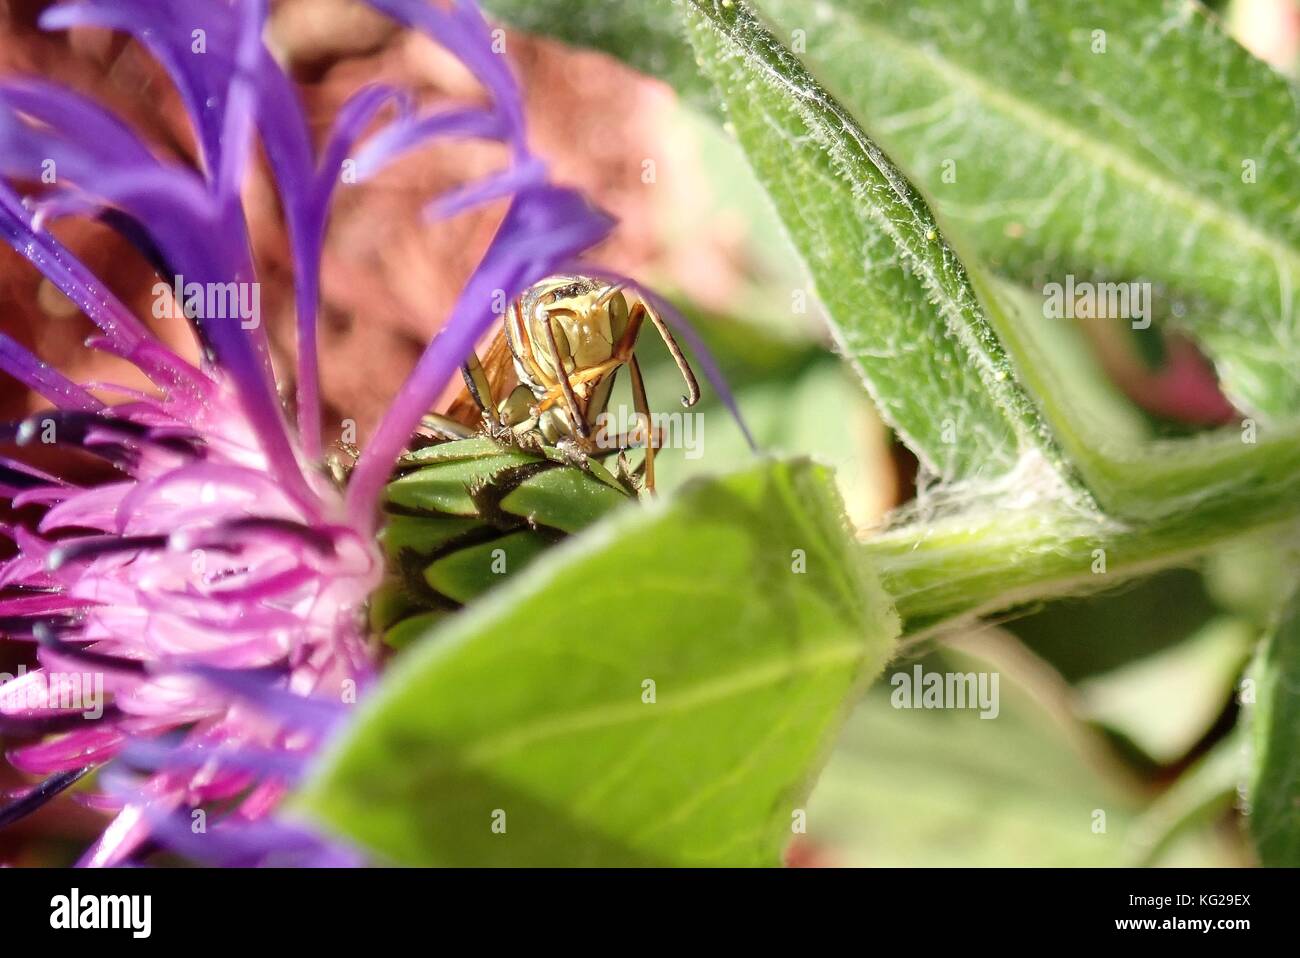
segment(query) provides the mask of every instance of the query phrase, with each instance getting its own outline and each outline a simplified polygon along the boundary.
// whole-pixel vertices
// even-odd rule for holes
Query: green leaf
[[[887,432],[852,372],[836,357],[819,351],[799,370],[785,377],[748,383],[735,392],[759,447],[773,454],[788,456],[807,455],[831,466],[851,520],[856,528],[872,528],[895,502],[897,480],[894,463],[890,457]],[[750,454],[741,437],[716,437],[718,430],[710,434],[704,455],[691,459],[678,456],[676,474],[685,476],[715,474],[727,471],[729,463],[743,462]],[[705,405],[701,414],[719,421],[727,414],[717,403]]]
[[[826,83],[937,204],[946,221],[997,267],[1034,286],[1065,278],[1146,281],[1166,288],[1170,319],[1195,334],[1215,360],[1229,394],[1249,411],[1276,414],[1300,412],[1300,223],[1295,214],[1294,185],[1300,177],[1300,128],[1295,87],[1237,45],[1198,4],[1181,0],[1066,0],[1026,4],[1019,0],[913,0],[757,0],[764,11],[784,27],[806,30],[806,56]]]
[[[620,512],[566,543],[405,652],[299,797],[299,807],[325,825],[396,863],[445,865],[774,864],[846,703],[887,658],[898,622],[877,583],[857,560],[828,470],[798,461],[767,463],[724,479],[689,483],[669,499]],[[494,810],[505,812],[505,834],[492,831]]]
[[[863,867],[924,866],[970,867],[1119,865],[1125,861],[1127,829],[1138,806],[1138,790],[1102,740],[1077,721],[1032,679],[1043,670],[1026,667],[1023,654],[994,633],[957,652],[949,648],[916,662],[895,662],[865,697],[848,722],[808,806],[808,832],[814,858],[832,864]],[[975,708],[901,708],[903,683],[913,683],[917,666],[926,674],[984,675],[988,692],[996,689],[996,713]]]
[[[1249,826],[1262,863],[1269,866],[1300,867],[1300,597],[1293,597],[1279,618],[1274,632],[1260,652],[1253,671],[1255,703],[1249,714],[1253,752],[1248,794],[1250,805]]]
[[[794,56],[739,3],[728,6],[695,0],[686,4],[694,41],[714,44],[713,56],[700,56],[702,69],[718,83],[738,136],[819,285],[847,353],[863,373],[884,414],[935,473],[945,477],[1003,474],[1031,444],[1056,456],[1058,446],[1096,501],[1113,516],[1144,519],[1197,509],[1208,485],[1291,497],[1300,441],[1294,429],[1260,425],[1246,442],[1235,430],[1194,441],[1151,441],[1139,419],[1107,390],[1094,364],[1080,364],[1059,342],[1069,331],[1051,328],[1034,296],[989,279],[968,260],[965,271],[943,239],[923,201],[862,130],[850,107],[871,122],[910,87],[910,74],[895,76],[871,97],[838,102],[813,81]],[[878,12],[883,8],[853,0],[823,3],[809,13],[804,0],[787,0],[783,8],[805,10],[797,22],[782,20],[781,34],[806,45],[811,37],[828,35],[844,17],[843,6]],[[842,52],[820,68],[831,79],[872,72],[895,51],[861,45],[850,55],[828,41],[807,47],[807,54]],[[940,204],[965,182],[944,183],[939,169],[915,170]],[[577,42],[603,42],[582,32],[583,17],[555,17],[550,28]],[[925,117],[908,115],[917,128],[961,129],[966,118]],[[944,4],[945,13],[921,16],[922,23],[945,22],[983,4]],[[666,3],[638,5],[628,16],[656,20],[670,12]],[[975,16],[970,35],[998,45],[985,20]],[[1270,359],[1291,368],[1284,338],[1268,347]],[[939,57],[941,36],[916,40],[924,55]],[[999,181],[1020,176],[1021,166],[994,163]],[[1253,76],[1259,66],[1221,37]],[[836,83],[852,98],[856,85]],[[1270,331],[1251,342],[1271,342]]]
[[[734,132],[803,257],[832,322],[839,347],[859,371],[885,418],[902,436],[932,474],[945,479],[1005,475],[1043,432],[1030,400],[1019,387],[1009,361],[983,311],[960,260],[944,240],[926,203],[849,115],[743,5],[691,0],[683,5],[688,31],[702,69],[715,83]]]

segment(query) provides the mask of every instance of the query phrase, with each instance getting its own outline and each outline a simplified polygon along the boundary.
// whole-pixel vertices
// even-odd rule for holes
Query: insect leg
[[[644,443],[643,439],[634,433],[622,433],[615,436],[606,438],[606,446],[593,453],[593,457],[602,459],[617,453],[624,453],[629,449],[641,447]],[[654,430],[653,442],[656,450],[664,448],[665,428],[661,426]]]
[[[628,364],[631,380],[635,410],[642,423],[645,440],[645,481],[647,490],[653,494],[655,487],[654,465],[655,447],[655,437],[653,433],[653,422],[642,376],[636,356],[629,356]]]
[[[437,440],[452,440],[468,438],[474,436],[474,431],[457,421],[436,413],[428,413],[421,419],[420,428]]]
[[[579,408],[576,395],[565,371],[552,325],[549,319],[542,323],[551,353],[553,368],[556,372],[559,385],[575,430],[584,441],[590,438],[590,431],[584,416]]]

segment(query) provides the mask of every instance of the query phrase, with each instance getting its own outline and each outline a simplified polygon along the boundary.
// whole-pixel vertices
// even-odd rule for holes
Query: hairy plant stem
[[[904,637],[916,638],[932,632],[957,619],[998,612],[1029,601],[1104,590],[1140,574],[1185,563],[1229,541],[1273,529],[1288,535],[1300,533],[1300,490],[1293,486],[1288,495],[1278,495],[1246,511],[1239,496],[1229,496],[1207,503],[1194,513],[1165,517],[1141,524],[1120,522],[1058,506],[1052,509],[1041,503],[1017,509],[982,507],[959,515],[898,527],[864,541],[861,547],[895,601],[904,625]]]

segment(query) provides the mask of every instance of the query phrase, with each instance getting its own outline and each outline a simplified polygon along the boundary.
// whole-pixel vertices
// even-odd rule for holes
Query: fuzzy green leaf
[[[742,5],[690,0],[683,5],[688,32],[703,72],[714,81],[736,135],[800,251],[829,314],[841,350],[857,367],[886,420],[898,430],[932,473],[944,479],[997,476],[1010,471],[1041,428],[1031,402],[1017,384],[1013,370],[956,254],[944,240],[926,203],[841,106],[828,95],[785,47]]]
[[[828,471],[798,461],[767,463],[724,479],[689,483],[669,499],[620,512],[566,543],[405,652],[303,791],[298,807],[332,829],[394,862],[425,865],[776,864],[796,810],[848,702],[888,656],[898,622],[878,585],[856,558]],[[504,812],[505,833],[492,830],[496,809]]]
[[[763,12],[785,27],[804,29],[805,58],[937,205],[945,220],[994,266],[1035,287],[1066,278],[1150,282],[1163,289],[1168,318],[1195,334],[1214,358],[1229,394],[1247,411],[1278,415],[1300,412],[1300,223],[1295,214],[1294,184],[1300,177],[1300,110],[1294,86],[1232,41],[1200,4],[1185,0],[1056,0],[1026,3],[1021,0],[911,0],[757,0]]]

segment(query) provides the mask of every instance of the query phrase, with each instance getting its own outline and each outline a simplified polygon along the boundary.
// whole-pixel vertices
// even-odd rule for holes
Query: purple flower
[[[425,0],[370,0],[376,8],[435,39],[462,60],[491,96],[489,107],[447,106],[422,114],[402,91],[375,86],[361,90],[342,108],[324,148],[314,151],[295,91],[262,42],[265,6],[257,0],[80,0],[46,12],[46,28],[93,25],[131,32],[170,72],[192,117],[200,150],[199,170],[160,160],[116,117],[71,91],[33,79],[0,82],[0,230],[6,240],[86,313],[100,331],[88,345],[131,361],[156,387],[150,392],[72,382],[9,339],[0,336],[0,367],[48,400],[52,409],[0,427],[10,445],[52,442],[98,456],[121,471],[114,482],[85,486],[0,457],[0,494],[37,520],[5,527],[18,552],[0,567],[0,630],[11,640],[37,643],[40,668],[0,685],[0,733],[31,739],[8,753],[14,766],[45,779],[0,811],[0,825],[28,812],[90,772],[111,763],[86,801],[118,810],[116,818],[83,860],[91,865],[123,864],[158,842],[212,860],[243,864],[267,858],[328,865],[349,859],[266,817],[369,679],[375,666],[361,611],[382,572],[374,537],[380,493],[415,426],[493,319],[492,303],[519,293],[605,236],[611,224],[576,194],[547,183],[545,166],[528,152],[519,92],[482,16],[469,0],[439,6]],[[509,210],[485,257],[341,488],[323,466],[315,333],[321,248],[332,194],[346,168],[363,180],[400,154],[445,137],[490,138],[509,146],[508,167],[435,202],[430,212],[443,216],[494,198],[509,197]],[[229,306],[256,282],[239,191],[257,138],[265,149],[285,213],[296,269],[296,422],[286,421],[261,322]],[[45,229],[53,218],[96,215],[117,228],[153,261],[164,284],[179,286],[204,358],[196,367],[166,347]],[[201,842],[190,827],[194,808],[215,819]],[[358,137],[386,109],[395,117],[362,143]],[[50,182],[54,185],[23,199],[11,184]]]

